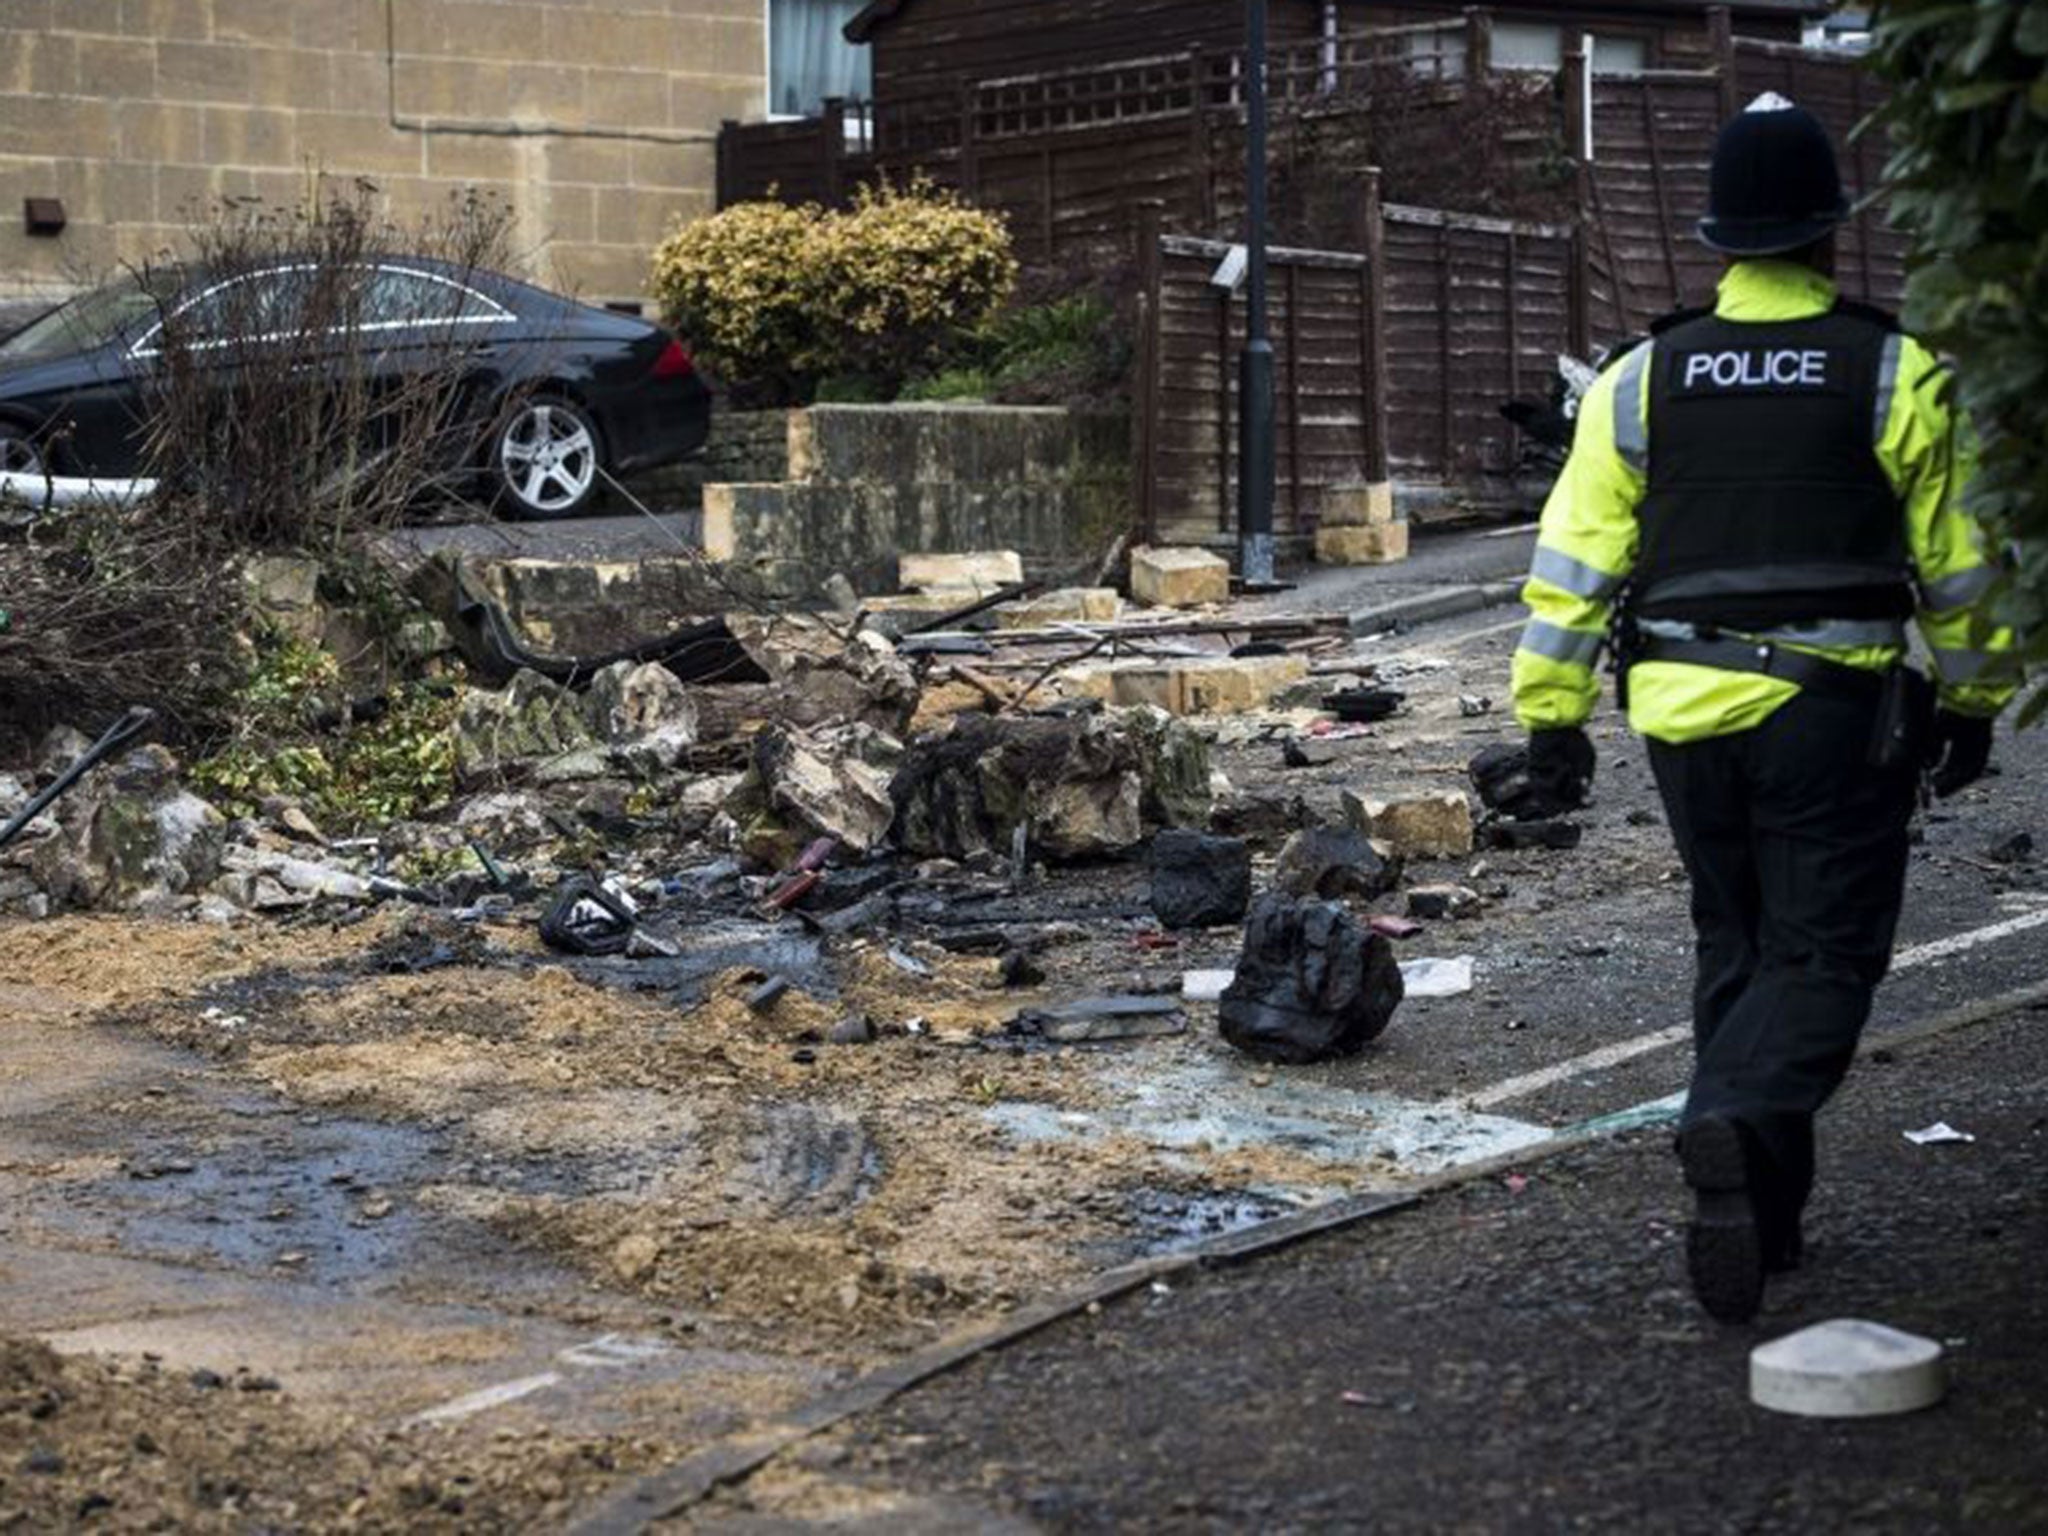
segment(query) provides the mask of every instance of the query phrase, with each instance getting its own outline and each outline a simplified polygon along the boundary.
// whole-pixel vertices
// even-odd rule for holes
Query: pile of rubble
[[[1384,1029],[1403,993],[1390,942],[1421,921],[1460,918],[1482,902],[1465,886],[1424,883],[1401,893],[1406,862],[1462,857],[1490,833],[1461,792],[1384,796],[1346,788],[1335,826],[1264,784],[1241,791],[1212,766],[1212,746],[1256,728],[1281,737],[1287,765],[1315,763],[1314,744],[1361,733],[1401,703],[1337,620],[1231,610],[1227,567],[1210,555],[1137,550],[1130,561],[1137,612],[1112,588],[1036,588],[1014,555],[903,558],[906,595],[872,600],[845,591],[834,617],[735,612],[716,625],[718,644],[745,656],[744,680],[708,681],[671,659],[522,665],[497,687],[467,690],[452,728],[459,797],[434,815],[333,838],[295,801],[273,797],[255,815],[230,818],[193,791],[160,744],[115,751],[0,848],[0,912],[34,917],[81,908],[235,922],[249,914],[337,916],[396,901],[472,918],[529,916],[555,947],[592,953],[663,954],[654,914],[712,910],[762,927],[794,923],[825,934],[888,926],[905,894],[959,879],[1018,890],[1052,869],[1150,853],[1153,915],[1164,929],[1244,927],[1243,957],[1219,1000],[1225,1036],[1258,1056],[1294,1061],[1353,1051]],[[63,728],[18,772],[0,775],[0,821],[13,816],[87,752],[88,738]],[[1269,876],[1255,891],[1254,850]]]

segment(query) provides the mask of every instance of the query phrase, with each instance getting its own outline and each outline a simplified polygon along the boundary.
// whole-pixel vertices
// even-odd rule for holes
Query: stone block
[[[1178,716],[1246,713],[1268,707],[1274,693],[1307,676],[1307,661],[1294,655],[1237,658],[1221,657],[1162,662],[1127,662],[1075,667],[1060,675],[1061,689],[1071,697],[1090,697],[1123,707],[1150,706]]]
[[[1370,526],[1325,524],[1318,527],[1315,542],[1316,559],[1320,563],[1334,565],[1368,565],[1398,562],[1407,558],[1409,553],[1409,524],[1398,522]]]
[[[1130,553],[1131,591],[1136,600],[1152,606],[1185,608],[1228,601],[1230,590],[1230,568],[1228,562],[1207,551],[1189,548],[1140,547]]]
[[[1469,799],[1460,791],[1433,792],[1393,799],[1367,798],[1347,790],[1341,796],[1346,823],[1405,857],[1453,857],[1472,853],[1474,845],[1474,825]]]
[[[109,38],[86,38],[78,41],[78,77],[94,93],[120,101],[145,100],[154,92],[156,76],[155,49],[141,40]]]
[[[240,103],[248,100],[251,76],[248,50],[238,45],[161,41],[157,47],[157,95],[165,101]]]
[[[899,586],[919,592],[948,591],[982,595],[1024,581],[1023,562],[1015,550],[958,553],[902,553],[899,557]]]
[[[992,611],[998,629],[1032,629],[1059,623],[1113,623],[1121,614],[1122,598],[1114,588],[1063,588],[1044,593],[1035,598],[1009,603]]]
[[[1320,527],[1348,526],[1369,527],[1386,526],[1396,521],[1391,482],[1355,482],[1326,488],[1321,501]]]

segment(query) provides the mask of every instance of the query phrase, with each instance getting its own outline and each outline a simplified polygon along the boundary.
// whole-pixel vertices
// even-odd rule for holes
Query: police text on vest
[[[1681,389],[1688,391],[1710,388],[1725,390],[1814,388],[1827,386],[1829,352],[1822,349],[1744,349],[1693,352],[1685,356]]]

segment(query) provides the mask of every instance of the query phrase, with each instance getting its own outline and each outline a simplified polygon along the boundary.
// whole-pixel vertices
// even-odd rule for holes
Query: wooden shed
[[[958,90],[964,82],[1030,74],[1201,47],[1236,48],[1243,42],[1244,0],[872,0],[845,28],[848,39],[871,47],[874,99],[883,114],[892,102]],[[1570,40],[1589,33],[1596,39],[1595,65],[1614,70],[1695,66],[1709,61],[1708,0],[1494,0],[1495,63],[1555,68]],[[1298,43],[1373,27],[1457,18],[1465,7],[1457,0],[1270,0],[1269,25],[1275,44]],[[1829,0],[1735,0],[1730,9],[1734,33],[1741,37],[1797,43],[1805,22],[1826,16]]]

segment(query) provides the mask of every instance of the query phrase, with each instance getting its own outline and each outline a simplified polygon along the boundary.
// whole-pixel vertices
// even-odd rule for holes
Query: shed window
[[[1555,70],[1561,66],[1567,42],[1565,31],[1559,25],[1517,20],[1496,19],[1492,28],[1492,58],[1495,68]],[[1638,73],[1647,68],[1647,44],[1641,36],[1594,34],[1591,61],[1594,74]]]
[[[847,41],[842,29],[862,8],[863,0],[769,0],[769,111],[778,116],[815,116],[828,97],[865,98],[870,90],[870,49]]]

